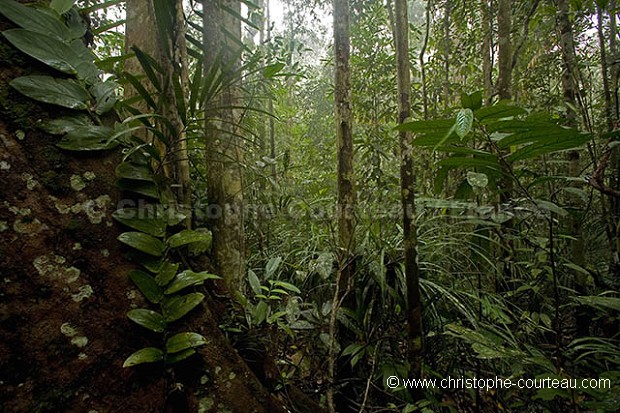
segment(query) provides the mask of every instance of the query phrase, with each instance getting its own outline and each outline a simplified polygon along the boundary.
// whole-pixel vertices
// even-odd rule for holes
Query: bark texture
[[[244,154],[244,145],[238,125],[241,119],[238,107],[240,103],[238,88],[235,83],[241,80],[238,72],[239,42],[241,35],[240,21],[225,8],[240,13],[240,2],[229,0],[203,0],[203,34],[205,70],[222,74],[222,84],[218,86],[219,92],[214,100],[205,109],[206,124],[205,129],[206,156],[209,208],[208,214],[213,235],[213,257],[220,274],[224,277],[231,293],[242,289],[246,279],[243,198],[242,166]]]
[[[407,289],[407,307],[408,333],[409,340],[408,345],[409,361],[411,365],[411,373],[414,378],[421,377],[423,357],[423,331],[419,281],[420,277],[420,271],[417,261],[417,238],[415,220],[415,182],[412,137],[410,132],[400,131],[399,135],[400,151],[400,174],[401,202],[403,210],[404,251],[405,257],[405,274]],[[397,67],[398,87],[399,124],[404,123],[411,113],[410,93],[411,87],[409,52],[407,0],[395,0],[395,36]]]

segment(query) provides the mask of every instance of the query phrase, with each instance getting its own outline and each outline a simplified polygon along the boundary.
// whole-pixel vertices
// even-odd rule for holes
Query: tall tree
[[[481,0],[483,34],[482,51],[482,69],[484,94],[486,103],[490,105],[493,94],[492,71],[493,67],[492,52],[493,33],[492,14],[492,0]]]
[[[499,74],[497,84],[499,99],[511,99],[512,95],[511,87],[512,77],[512,58],[511,31],[512,11],[511,0],[498,0],[498,12],[497,16],[498,30],[498,60]]]
[[[185,115],[179,112],[179,108],[186,108],[177,100],[185,100],[188,78],[187,56],[185,38],[183,7],[182,1],[167,2],[160,0],[127,0],[126,5],[127,18],[125,47],[128,54],[136,47],[157,61],[160,70],[152,73],[157,79],[157,85],[146,76],[145,70],[136,57],[129,59],[125,62],[125,70],[138,79],[143,79],[140,84],[153,97],[152,101],[156,103],[156,107],[149,107],[145,100],[133,105],[142,113],[154,112],[168,120],[159,127],[171,143],[167,146],[160,141],[154,140],[162,158],[163,171],[167,177],[171,178],[177,188],[176,198],[187,210],[186,226],[191,226],[191,186],[186,134]],[[141,94],[134,87],[130,86],[125,89],[125,99],[129,100]],[[152,139],[143,133],[143,139]],[[149,30],[145,28],[157,28]]]
[[[216,266],[226,281],[231,292],[239,291],[242,287],[246,276],[243,198],[243,178],[242,165],[244,154],[244,143],[239,126],[240,118],[240,92],[237,84],[239,80],[239,59],[241,48],[240,2],[232,0],[203,0],[203,23],[204,65],[206,71],[221,76],[222,82],[216,99],[205,108],[205,134],[206,160],[209,214],[213,236],[213,255]]]
[[[410,132],[399,131],[400,159],[400,175],[401,203],[403,211],[404,252],[405,256],[405,274],[407,289],[407,305],[408,335],[409,339],[408,346],[409,359],[413,377],[417,378],[421,377],[423,354],[423,340],[422,307],[420,297],[420,271],[417,260],[417,238],[415,220],[415,182],[412,137]],[[395,37],[398,85],[398,105],[399,109],[398,124],[404,123],[411,113],[410,93],[411,87],[409,53],[409,27],[407,7],[407,0],[395,0]]]

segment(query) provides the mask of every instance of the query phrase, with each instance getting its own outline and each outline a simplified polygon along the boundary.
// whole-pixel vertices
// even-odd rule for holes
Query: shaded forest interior
[[[153,412],[617,412],[620,405],[620,127],[618,6],[616,0],[590,1],[544,0],[331,0],[0,0],[0,412],[148,413]]]

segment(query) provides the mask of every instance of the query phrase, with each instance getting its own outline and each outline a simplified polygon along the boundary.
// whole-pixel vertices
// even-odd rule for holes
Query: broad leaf
[[[167,285],[174,278],[177,273],[179,267],[179,263],[171,263],[168,261],[164,261],[159,269],[155,279],[158,285],[162,286],[162,287]]]
[[[160,197],[159,192],[157,186],[154,182],[133,180],[129,179],[119,179],[116,183],[116,185],[120,190],[125,191],[130,191],[138,194],[157,199]]]
[[[474,117],[473,112],[470,108],[466,108],[460,110],[457,114],[456,118],[455,129],[456,134],[462,139],[472,130],[473,123]]]
[[[123,366],[124,368],[129,367],[140,364],[147,363],[162,361],[164,358],[164,354],[160,349],[152,347],[148,347],[139,350],[132,354],[124,361]]]
[[[169,338],[166,343],[166,349],[167,353],[177,353],[183,351],[187,349],[201,346],[207,343],[206,339],[201,335],[197,333],[189,332],[183,332],[175,335]]]
[[[73,49],[63,42],[47,35],[23,29],[12,29],[1,32],[11,44],[24,53],[40,61],[61,72],[74,75],[78,73],[77,68],[77,64],[80,59]]]
[[[74,1],[72,0],[51,0],[50,4],[50,8],[51,8],[61,15],[65,13],[70,10],[73,6]]]
[[[165,249],[164,243],[158,239],[150,235],[140,232],[124,232],[117,237],[119,241],[136,249],[147,254],[158,257],[162,256]]]
[[[67,79],[59,79],[49,76],[25,76],[14,79],[10,82],[11,86],[21,93],[30,98],[42,102],[61,106],[72,109],[80,110],[84,110],[89,107],[90,97],[89,93],[75,81]]]
[[[92,127],[94,125],[89,115],[83,114],[78,114],[71,116],[64,116],[59,118],[46,120],[37,126],[49,134],[58,135],[63,135],[76,128],[81,127]]]
[[[90,90],[92,94],[96,100],[95,110],[96,114],[101,115],[107,112],[113,108],[117,100],[116,95],[116,90],[118,86],[115,82],[111,81],[107,81],[105,82],[99,82],[94,85]]]
[[[31,31],[39,33],[59,39],[70,40],[71,36],[65,25],[61,21],[50,14],[44,12],[30,7],[25,6],[12,0],[2,0],[0,3],[0,14],[2,14],[7,18],[23,28]]]
[[[128,318],[135,322],[141,326],[153,331],[160,333],[164,331],[166,327],[166,321],[161,314],[151,310],[145,309],[134,309],[127,313]]]
[[[168,238],[166,242],[169,247],[173,248],[177,248],[181,246],[196,242],[211,242],[211,234],[208,232],[204,232],[193,230],[185,229],[175,234]]]
[[[140,165],[130,162],[123,162],[117,166],[116,171],[117,177],[127,179],[147,181],[153,181],[153,173],[151,167],[147,165]]]
[[[221,277],[210,273],[206,271],[204,272],[197,273],[190,270],[185,270],[177,275],[172,283],[168,287],[165,292],[165,294],[172,294],[177,292],[187,287],[202,284],[205,280],[212,279],[221,279]]]
[[[130,278],[143,294],[149,301],[155,304],[159,302],[163,297],[163,293],[161,289],[153,278],[153,277],[146,273],[142,271],[138,270],[132,270],[129,274]]]
[[[248,281],[251,288],[255,295],[256,294],[261,294],[261,286],[260,281],[254,271],[250,270],[248,272]]]
[[[113,129],[105,126],[82,126],[70,130],[61,140],[57,145],[59,147],[66,150],[79,151],[85,151],[108,150],[118,146],[119,142],[110,142],[109,138],[113,133]]]
[[[196,353],[196,351],[192,348],[188,349],[187,349],[180,352],[167,355],[165,362],[168,364],[173,364],[181,361],[186,359]]]
[[[163,304],[163,310],[166,322],[170,322],[178,320],[201,303],[205,296],[200,293],[191,293],[183,296],[176,296],[165,300]]]
[[[274,275],[278,268],[283,258],[279,257],[274,257],[270,259],[266,265],[265,276],[265,278],[269,279],[270,278]]]
[[[268,79],[273,77],[279,73],[285,66],[285,64],[283,63],[275,63],[268,66],[266,66],[263,70],[263,75],[265,79]]]
[[[163,215],[157,213],[155,209],[147,207],[145,208],[126,208],[115,211],[112,215],[116,220],[129,227],[156,237],[164,237],[167,225]]]

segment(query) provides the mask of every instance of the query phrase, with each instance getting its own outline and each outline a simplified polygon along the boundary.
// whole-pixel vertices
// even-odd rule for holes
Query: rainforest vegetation
[[[148,413],[153,412],[617,412],[620,404],[620,69],[619,4],[611,0],[0,0],[0,412]]]

